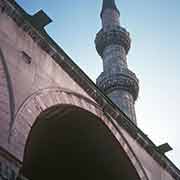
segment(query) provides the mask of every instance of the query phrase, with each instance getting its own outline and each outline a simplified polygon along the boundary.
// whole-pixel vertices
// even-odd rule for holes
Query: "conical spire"
[[[103,12],[105,9],[112,9],[116,10],[120,15],[120,13],[116,5],[115,0],[103,0],[103,5],[101,13],[101,17]]]

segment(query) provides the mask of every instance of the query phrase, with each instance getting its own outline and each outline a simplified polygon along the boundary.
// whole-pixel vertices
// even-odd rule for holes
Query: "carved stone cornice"
[[[106,94],[108,94],[113,91],[117,89],[119,89],[127,91],[133,96],[135,102],[136,98],[137,99],[139,91],[139,81],[134,73],[127,69],[125,69],[121,71],[123,72],[115,73],[111,74],[110,72],[109,74],[102,72],[101,75],[98,77],[97,82],[97,86]]]
[[[128,32],[123,28],[119,26],[117,27],[112,27],[114,28],[108,31],[105,31],[102,29],[97,33],[95,41],[97,52],[98,52],[100,56],[102,56],[104,49],[108,46],[114,44],[118,44],[122,46],[125,50],[127,55],[131,45],[131,40]]]

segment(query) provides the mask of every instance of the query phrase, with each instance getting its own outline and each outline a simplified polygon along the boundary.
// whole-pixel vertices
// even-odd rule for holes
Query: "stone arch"
[[[120,145],[124,150],[131,161],[133,165],[137,171],[141,180],[148,180],[147,176],[143,168],[135,155],[129,145],[127,141],[118,128],[116,123],[114,123],[112,119],[108,116],[106,116],[102,109],[93,101],[88,98],[81,95],[68,90],[57,87],[53,88],[49,88],[40,90],[29,97],[25,100],[23,104],[19,109],[15,117],[15,122],[13,125],[11,132],[11,150],[14,155],[21,161],[23,161],[23,157],[25,145],[30,131],[37,118],[41,113],[46,111],[49,108],[55,107],[61,105],[72,105],[83,109],[93,114],[102,120],[103,124],[104,124],[109,128],[113,135],[118,141]],[[55,109],[54,113],[58,113],[58,108],[57,111]]]
[[[99,117],[88,111],[78,107],[70,105],[60,105],[60,106],[50,108],[40,114],[36,121],[33,125],[30,132],[26,143],[23,161],[23,165],[21,171],[28,179],[56,179],[54,178],[63,179],[88,179],[111,179],[118,180],[121,178],[125,180],[133,179],[136,180],[141,180],[137,172],[126,153],[117,140],[113,135],[108,127],[103,123]],[[56,109],[60,110],[58,114],[56,114]]]
[[[11,150],[18,159],[22,161],[23,154],[26,141],[26,140],[31,128],[33,125],[36,119],[40,114],[42,112],[51,107],[58,105],[72,105],[83,108],[84,109],[91,112],[99,117],[103,117],[103,113],[98,105],[94,102],[86,97],[85,97],[81,95],[65,89],[57,87],[48,88],[40,90],[31,95],[32,96],[27,97],[15,115],[15,120],[11,130],[10,137]]]

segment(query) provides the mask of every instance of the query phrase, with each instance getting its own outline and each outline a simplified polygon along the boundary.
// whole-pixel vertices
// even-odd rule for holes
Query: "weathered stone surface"
[[[23,163],[24,150],[26,146],[28,136],[36,121],[42,114],[46,116],[51,121],[51,117],[63,115],[63,107],[66,106],[78,107],[93,114],[100,119],[101,123],[106,125],[119,144],[119,148],[123,149],[135,169],[141,180],[152,180],[156,179],[165,180],[175,180],[180,179],[180,173],[173,165],[170,161],[156,151],[156,147],[152,144],[148,138],[143,136],[141,131],[124,116],[122,112],[115,107],[98,90],[95,86],[86,85],[87,80],[82,72],[78,71],[79,74],[75,77],[72,77],[71,72],[75,70],[75,65],[65,66],[65,61],[69,60],[63,56],[57,56],[56,51],[59,49],[54,49],[49,43],[43,40],[44,36],[39,32],[34,31],[31,25],[26,22],[21,15],[21,11],[17,9],[15,12],[13,8],[16,2],[9,0],[0,0],[0,48],[3,54],[7,67],[5,68],[0,58],[0,152],[0,168],[3,163],[3,172],[0,172],[6,178],[12,178],[11,171],[17,174]],[[114,91],[108,96],[117,97],[122,97],[121,101],[122,109],[127,110],[135,117],[135,111],[132,111],[134,106],[134,101],[138,93],[138,82],[135,75],[131,72],[127,70],[119,68],[122,72],[123,76],[129,77],[132,81],[128,86],[126,91]],[[126,52],[124,48],[116,45],[111,45],[104,49],[103,57],[106,62],[105,71],[109,71],[109,65],[113,60],[113,67],[117,67],[114,59],[118,58],[119,62],[123,67],[127,67]],[[117,22],[118,15],[114,12],[108,10],[107,12],[114,15],[114,22]],[[11,80],[12,88],[10,92],[9,84],[8,78]],[[14,112],[11,108],[13,97],[14,99]],[[108,20],[106,27],[108,31]],[[83,85],[79,85],[80,80]],[[48,109],[52,109],[50,114]],[[6,169],[9,169],[6,175]],[[7,79],[7,71],[9,75]],[[106,87],[108,83],[104,83]],[[111,71],[116,73],[116,70]],[[38,34],[43,37],[40,38]],[[10,93],[12,97],[9,97]]]
[[[97,79],[96,83],[99,88],[122,110],[131,120],[133,122],[136,124],[136,118],[134,104],[138,96],[139,88],[139,82],[135,74],[128,69],[127,60],[126,55],[127,55],[131,45],[131,41],[130,36],[126,29],[120,26],[119,15],[115,8],[105,8],[102,12],[101,16],[102,20],[102,29],[97,33],[95,41],[97,51],[103,60],[103,71]]]
[[[6,65],[3,63],[5,63],[3,58],[4,57],[0,56],[0,130],[0,143],[5,147],[7,147],[7,143],[9,131],[9,126],[11,118],[10,103],[9,92],[8,81],[6,72],[7,70],[4,65]]]
[[[105,29],[100,30],[97,34],[95,42],[96,44],[96,48],[100,56],[102,56],[103,52],[106,47],[110,45],[114,45],[117,44],[121,46],[125,49],[125,50],[127,54],[130,48],[131,41],[129,35],[129,33],[123,28],[119,26],[114,26],[111,30],[105,31],[103,30]]]

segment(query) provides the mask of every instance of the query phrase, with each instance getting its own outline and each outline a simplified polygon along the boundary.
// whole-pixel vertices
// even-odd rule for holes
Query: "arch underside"
[[[76,107],[63,107],[60,114],[54,116],[52,115],[48,116],[48,112],[41,114],[32,128],[26,145],[23,163],[22,173],[29,179],[34,180],[43,179],[43,180],[56,178],[61,179],[92,179],[117,180],[121,179],[126,180],[139,180],[139,177],[136,171],[125,152],[119,145],[118,141],[114,137],[110,131],[101,121],[98,117],[89,112]]]

